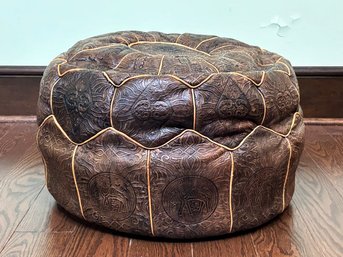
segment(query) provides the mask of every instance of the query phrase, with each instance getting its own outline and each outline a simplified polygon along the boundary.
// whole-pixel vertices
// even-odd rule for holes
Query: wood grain
[[[86,225],[67,214],[61,207],[57,206],[51,195],[50,195],[45,187],[40,193],[36,200],[32,205],[25,217],[19,225],[7,244],[7,247],[1,252],[0,256],[124,256],[128,249],[129,238],[121,236],[117,236],[105,231],[100,228],[92,228],[89,224]],[[114,255],[117,251],[119,255]]]
[[[294,205],[299,211],[304,220],[304,224],[310,232],[311,235],[312,247],[316,247],[322,256],[330,256],[335,257],[342,256],[343,252],[343,199],[335,189],[335,187],[323,172],[310,157],[306,148],[302,156],[302,161],[299,166],[297,181],[297,187],[293,201]],[[327,167],[329,170],[331,167]]]
[[[134,257],[138,256],[142,257],[161,256],[167,257],[178,256],[192,257],[191,248],[191,243],[169,242],[162,242],[164,241],[157,242],[138,239],[133,239],[130,245],[128,257]]]
[[[300,214],[298,209],[296,209],[293,203],[285,210],[285,212],[267,224],[262,229],[258,229],[250,234],[252,239],[253,244],[259,256],[320,256],[320,254],[316,248],[312,248],[313,243],[311,239],[311,235],[305,224],[303,219]]]
[[[23,123],[5,122],[1,122],[0,125],[1,130],[0,131],[0,179],[5,177],[9,173],[13,170],[10,169],[15,165],[18,160],[27,150],[30,145],[34,144],[35,140],[34,134],[37,128],[34,123],[29,124]]]
[[[299,256],[314,257],[321,256],[338,257],[343,255],[343,213],[342,180],[343,126],[332,126],[307,125],[306,130],[306,144],[297,173],[295,194],[289,208],[282,214],[263,226],[243,233],[200,241],[168,241],[147,239],[118,234],[89,224],[68,215],[62,208],[56,205],[55,201],[44,186],[44,175],[42,163],[35,144],[35,132],[37,128],[34,122],[24,121],[18,122],[0,122],[0,256],[121,256],[127,257],[146,256],[200,256],[259,256]]]
[[[18,232],[51,232],[56,233],[65,232],[74,233],[80,225],[79,223],[69,217],[66,212],[63,211],[61,207],[58,206],[45,186],[35,201],[31,206],[24,219],[19,225],[16,230]],[[41,217],[38,220],[37,217]]]
[[[2,123],[0,127],[5,127],[5,129],[1,129],[2,133],[0,144],[1,167],[0,172],[0,250],[2,249],[25,215],[39,193],[43,189],[44,181],[41,158],[36,146],[34,132],[36,128],[35,124],[26,124],[26,128],[23,129],[23,125],[19,124],[17,125]]]
[[[98,232],[98,231],[87,228],[83,228],[71,234],[63,232],[62,233],[28,232],[16,232],[8,243],[6,248],[1,252],[0,256],[56,256],[82,256],[86,257],[97,256],[108,256],[123,257],[127,256],[128,242],[128,238],[114,236],[110,234],[103,234]]]
[[[229,237],[224,238],[215,240],[203,241],[193,243],[193,256],[205,257],[210,256],[216,257],[223,256],[221,257],[250,256],[258,256],[258,255],[251,239],[250,235],[245,233],[237,235],[235,234]]]
[[[343,197],[343,154],[342,148],[343,142],[342,126],[309,126],[307,129],[307,133],[306,150],[309,154],[309,156],[313,161],[321,170],[323,175],[327,177],[329,181],[333,184],[335,189],[339,192],[339,194]],[[322,140],[317,140],[319,136]]]

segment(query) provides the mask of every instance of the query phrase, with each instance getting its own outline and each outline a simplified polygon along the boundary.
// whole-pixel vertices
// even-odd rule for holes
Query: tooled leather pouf
[[[175,238],[196,238],[219,235],[254,227],[266,222],[281,212],[288,206],[294,191],[295,173],[303,147],[304,129],[297,79],[289,61],[278,55],[233,39],[204,35],[130,31],[107,34],[80,41],[67,51],[54,59],[47,68],[42,79],[38,104],[38,142],[46,167],[47,187],[58,203],[69,212],[87,221],[102,225],[118,231],[142,235]]]

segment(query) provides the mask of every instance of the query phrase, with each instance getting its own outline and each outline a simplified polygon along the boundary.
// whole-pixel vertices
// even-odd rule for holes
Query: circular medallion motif
[[[104,173],[100,173],[96,175],[91,178],[88,184],[90,195],[92,197],[94,208],[102,211],[103,212],[109,212],[112,217],[117,220],[123,220],[129,217],[133,212],[135,208],[136,204],[136,199],[133,187],[126,179],[118,175],[117,175],[108,172]]]
[[[150,105],[150,101],[145,99],[137,102],[134,106],[133,113],[136,118],[140,120],[145,120],[149,119],[149,118],[151,114]]]
[[[162,199],[164,211],[175,221],[188,224],[195,224],[200,222],[209,218],[216,208],[218,203],[218,192],[214,183],[205,177],[195,176],[187,176],[178,178],[170,182],[164,189]]]
[[[170,107],[168,103],[162,101],[158,101],[151,103],[148,99],[144,99],[139,101],[134,105],[133,110],[133,115],[138,119],[144,121],[148,120],[150,118],[156,120],[160,120],[162,121],[168,119],[170,115]]]
[[[287,113],[292,111],[292,109],[296,108],[297,104],[297,103],[295,100],[296,98],[292,96],[290,92],[286,91],[285,92],[281,92],[277,93],[276,98],[275,96],[276,106],[281,112]]]
[[[170,113],[169,109],[170,109],[168,104],[166,102],[160,101],[156,101],[153,106],[153,110],[152,117],[156,120],[164,120],[168,118],[169,118]]]
[[[249,113],[250,109],[249,103],[248,103],[247,99],[243,97],[240,97],[236,99],[224,99],[217,103],[217,111],[220,117],[225,118],[236,116],[239,117],[244,117]]]

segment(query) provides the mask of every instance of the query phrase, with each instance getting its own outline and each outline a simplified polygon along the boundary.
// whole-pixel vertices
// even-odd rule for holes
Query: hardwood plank
[[[30,256],[40,257],[53,256],[51,257],[60,256],[64,256],[60,254],[65,250],[66,245],[73,241],[69,233],[57,233],[59,234],[51,233],[46,233],[24,232],[15,232],[8,243],[6,245],[4,249],[0,252],[0,256],[3,257],[17,256],[24,257],[32,257]]]
[[[159,256],[168,257],[174,257],[178,256],[187,257],[192,257],[192,245],[189,241],[188,243],[164,241],[163,240],[159,241],[144,240],[138,239],[132,239],[129,250],[128,257],[138,257],[136,256],[145,257]]]
[[[28,158],[20,163],[20,166],[15,168],[12,178],[9,176],[1,181],[0,190],[0,204],[1,202],[0,211],[0,250],[2,249],[7,241],[15,230],[18,225],[43,187],[43,179],[39,167],[41,165],[40,160],[37,162],[33,159]]]
[[[337,190],[343,198],[343,126],[306,126],[306,144],[305,149],[309,154],[310,157],[316,164],[321,170],[321,173],[325,175],[328,179],[334,186],[335,190]]]
[[[329,127],[324,127],[324,128],[329,136],[335,140],[334,144],[338,144],[340,154],[341,153],[343,152],[343,126],[327,126]]]
[[[11,167],[14,166],[20,156],[22,156],[29,146],[35,143],[35,138],[34,134],[38,127],[33,123],[23,123],[1,122],[0,125],[0,181],[11,171]]]
[[[97,256],[126,257],[128,251],[129,239],[125,237],[117,236],[99,231],[86,227],[82,227],[73,233],[65,232],[56,233],[50,232],[15,232],[13,236],[0,254],[1,257],[10,256],[40,256],[44,257],[67,256],[65,257],[74,256],[90,257]]]
[[[124,236],[113,234],[98,228],[93,228],[86,226],[82,226],[77,232],[74,236],[76,241],[69,243],[68,242],[68,246],[64,252],[62,256],[100,256],[127,257],[129,248],[129,238]]]
[[[321,256],[321,252],[319,252],[317,248],[313,248],[313,242],[311,239],[311,234],[306,225],[299,211],[292,204],[279,216],[266,225],[256,229],[251,235],[253,244],[259,256],[263,257],[272,256],[305,256],[310,257]]]
[[[334,187],[324,174],[322,170],[316,165],[310,157],[307,151],[304,151],[302,157],[302,161],[299,166],[297,181],[297,185],[293,201],[294,206],[298,209],[300,214],[303,218],[305,224],[311,235],[307,240],[312,243],[312,247],[317,249],[320,254],[319,256],[328,256],[337,257],[342,256],[343,252],[343,200]]]
[[[43,187],[44,181],[42,162],[41,157],[37,150],[36,143],[32,144],[25,150],[22,157],[16,162],[14,166],[10,168],[6,165],[6,170],[1,169],[0,192],[0,252],[12,234],[27,212],[33,202]],[[20,143],[25,142],[25,139],[32,142],[32,138],[35,135],[29,134],[27,138],[20,140]],[[14,158],[19,158],[18,154],[8,158],[6,158],[7,162],[11,162]],[[21,150],[16,152],[16,154],[21,153]],[[7,149],[3,145],[1,149]],[[18,141],[18,146],[20,145]]]
[[[48,191],[45,186],[34,203],[19,225],[16,230],[18,232],[68,232],[70,233],[75,232],[78,227],[80,227],[80,223],[71,218],[66,212],[61,210],[62,208],[58,206],[54,199]]]
[[[194,252],[193,256],[205,257],[210,256],[217,257],[227,257],[246,256],[248,257],[259,256],[255,250],[250,234],[245,233],[241,234],[236,234],[225,238],[207,241],[193,242],[193,252]]]

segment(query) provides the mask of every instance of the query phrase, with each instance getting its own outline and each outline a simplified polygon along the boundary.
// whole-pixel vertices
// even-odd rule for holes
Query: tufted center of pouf
[[[54,59],[47,68],[42,79],[38,104],[38,142],[46,168],[46,177],[48,189],[60,205],[71,213],[83,219],[118,231],[142,235],[175,238],[196,238],[220,235],[251,228],[264,223],[283,211],[288,205],[293,194],[295,173],[303,147],[304,127],[297,79],[289,61],[277,54],[233,39],[207,35],[186,34],[167,34],[155,32],[122,31],[81,40],[67,51]]]

